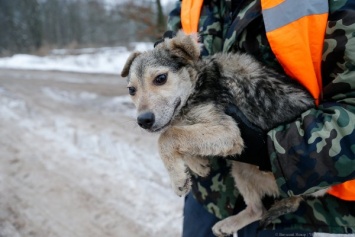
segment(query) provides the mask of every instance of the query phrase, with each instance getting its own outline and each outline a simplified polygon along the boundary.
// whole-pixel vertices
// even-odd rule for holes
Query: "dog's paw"
[[[243,152],[244,146],[243,140],[239,139],[237,139],[233,141],[233,140],[227,142],[222,148],[218,153],[217,151],[217,155],[225,157],[228,156],[235,155],[239,155]]]
[[[180,175],[182,176],[174,179],[172,179],[172,186],[174,191],[177,195],[181,197],[184,196],[190,191],[191,187],[191,181],[190,176],[188,172],[185,172],[184,175]]]
[[[228,151],[229,154],[227,155],[234,155],[238,154],[237,155],[241,154],[244,148],[244,142],[242,140],[238,139],[233,143],[233,146],[230,151]]]
[[[199,176],[203,177],[207,177],[209,175],[210,171],[210,166],[209,162],[206,164],[200,164],[194,167],[190,167],[190,168],[192,171],[193,172]]]
[[[286,198],[285,198],[278,201],[273,204],[262,217],[261,221],[260,222],[260,226],[265,227],[270,224],[277,218],[288,213],[292,213],[296,211],[299,207],[300,203],[304,200],[301,196],[294,196]]]
[[[222,220],[216,223],[212,228],[213,234],[219,237],[232,235],[236,232],[234,226],[235,223],[231,223],[231,222],[228,218],[223,220]]]
[[[188,179],[179,181],[178,183],[173,183],[173,186],[172,184],[175,193],[179,196],[181,197],[187,195],[191,188],[191,182],[190,178]]]
[[[186,156],[184,160],[186,164],[192,172],[202,177],[206,177],[210,172],[210,163],[209,159],[205,157],[195,156]]]

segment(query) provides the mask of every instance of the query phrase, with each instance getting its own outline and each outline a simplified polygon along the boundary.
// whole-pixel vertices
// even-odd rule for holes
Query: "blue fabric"
[[[183,223],[183,232],[182,237],[215,237],[212,231],[213,225],[220,220],[212,214],[207,211],[193,196],[190,192],[185,198],[185,203],[183,212],[184,216]],[[258,230],[259,226],[258,222],[254,222],[249,225],[238,231],[238,237],[264,237],[287,236],[303,236],[307,237],[313,235],[309,232],[293,230],[294,231],[278,230]]]
[[[210,213],[199,203],[198,203],[190,192],[185,198],[185,203],[183,212],[184,216],[183,223],[183,232],[182,237],[215,237],[212,231],[212,228],[215,223],[219,221],[219,219]]]
[[[212,214],[207,211],[193,196],[190,192],[185,198],[185,204],[183,212],[184,216],[183,223],[183,232],[182,237],[215,237],[212,231],[213,225],[220,220]],[[238,237],[251,237],[256,236],[258,225],[258,221],[247,226],[238,232]]]

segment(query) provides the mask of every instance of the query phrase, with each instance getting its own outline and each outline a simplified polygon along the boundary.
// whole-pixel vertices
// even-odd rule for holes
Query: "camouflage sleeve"
[[[282,196],[310,193],[355,178],[355,49],[355,25],[354,6],[350,0],[335,1],[330,1],[330,14],[326,32],[322,66],[323,80],[323,101],[319,107],[305,112],[295,122],[277,127],[268,133],[268,145],[273,171],[280,189]]]
[[[181,1],[177,1],[173,10],[169,13],[168,17],[168,21],[167,26],[168,30],[170,30],[176,32],[182,28],[181,23],[180,15],[181,9]]]
[[[199,22],[199,27],[198,31],[200,39],[203,44],[201,55],[204,56],[211,55],[218,52],[222,51],[223,39],[223,24],[226,12],[226,8],[225,1],[215,0],[211,0],[209,1],[205,1],[202,7]],[[181,1],[178,1],[174,9],[169,13],[168,20],[168,30],[177,31],[182,28],[180,15],[181,9]]]

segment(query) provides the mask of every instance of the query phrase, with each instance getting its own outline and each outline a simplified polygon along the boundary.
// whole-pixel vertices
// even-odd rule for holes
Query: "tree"
[[[124,1],[126,2],[108,7],[102,0],[0,0],[0,55],[16,53],[29,53],[34,52],[43,46],[50,47],[87,47],[112,46],[129,42],[145,40],[153,41],[160,37],[165,30],[166,19],[160,0]]]
[[[39,10],[39,3],[35,0],[25,0],[27,1],[16,0],[8,1],[4,0],[0,0],[0,21],[2,25],[0,28],[0,53],[9,53],[15,51],[24,53],[32,51],[39,48],[42,43],[41,28],[41,24]]]
[[[125,3],[120,6],[120,14],[126,18],[127,20],[135,22],[137,25],[137,37],[141,40],[154,40],[160,37],[166,29],[166,18],[164,15],[162,6],[160,0],[155,0],[155,2],[149,1],[142,1],[139,3],[131,1]]]

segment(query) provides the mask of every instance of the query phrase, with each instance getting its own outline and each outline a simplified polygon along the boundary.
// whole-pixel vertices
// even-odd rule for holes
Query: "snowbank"
[[[88,48],[74,51],[75,55],[68,54],[74,52],[64,49],[59,49],[53,50],[49,56],[41,57],[32,55],[20,54],[14,55],[11,57],[0,58],[0,68],[36,70],[52,70],[76,72],[89,73],[119,74],[121,71],[125,62],[131,51],[124,47],[114,47],[112,48],[107,47],[98,49]],[[153,43],[132,43],[130,46],[134,50],[143,51],[153,48]]]

